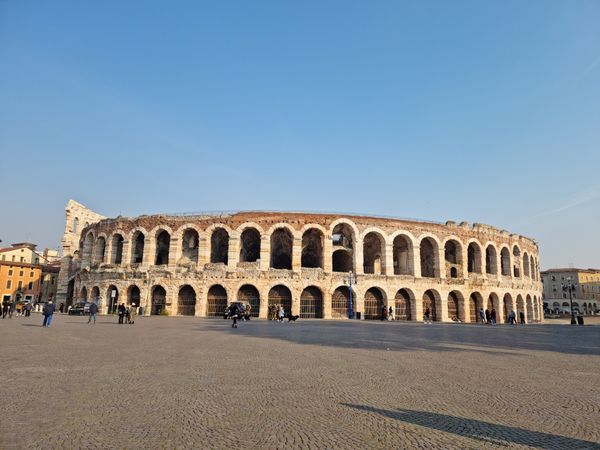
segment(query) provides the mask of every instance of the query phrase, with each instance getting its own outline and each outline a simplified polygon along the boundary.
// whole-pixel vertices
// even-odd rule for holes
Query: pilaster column
[[[411,257],[412,259],[412,266],[414,271],[414,275],[417,279],[422,277],[421,271],[420,254],[421,248],[420,250],[420,245],[416,245],[418,246],[414,246]]]
[[[445,262],[445,250],[442,246],[438,246],[437,259],[436,263],[437,267],[437,276],[442,279],[446,279]]]
[[[364,274],[364,264],[363,245],[362,241],[358,241],[354,243],[353,255],[354,257],[355,273],[359,275]]]
[[[270,264],[270,252],[271,248],[270,241],[270,235],[261,235],[260,261],[259,270],[268,271]]]
[[[203,269],[205,264],[208,264],[210,261],[210,236],[203,234],[199,234],[198,253],[198,264],[199,268]]]
[[[323,318],[326,319],[331,319],[332,317],[332,295],[328,290],[324,290],[323,295]]]
[[[291,290],[292,299],[291,310],[291,314],[294,315],[299,315],[300,313],[300,297],[302,290],[301,286],[300,288],[295,288]]]
[[[122,252],[122,257],[120,266],[129,266],[131,262],[131,241],[127,239],[123,241]]]
[[[323,268],[324,272],[328,273],[332,273],[332,263],[333,245],[331,235],[324,236],[323,251]]]
[[[423,316],[424,312],[423,307],[423,292],[421,290],[415,291],[415,296],[414,305],[410,305],[415,307],[411,308],[413,312],[414,316],[414,320],[418,322],[422,322],[423,320]]]
[[[268,299],[269,289],[270,288],[266,287],[259,291],[260,297],[260,303],[259,318],[263,318],[264,319],[268,318]]]
[[[147,237],[144,243],[144,251],[142,265],[149,266],[154,265],[155,259],[155,254],[156,250],[155,239]]]
[[[448,298],[449,292],[444,290],[440,290],[439,295],[440,293],[440,300],[439,309],[440,313],[439,316],[439,320],[442,322],[446,322],[450,321],[450,319],[448,313]]]
[[[239,261],[239,256],[240,238],[239,233],[233,231],[229,238],[228,255],[228,266],[234,269],[238,267],[237,266]]]
[[[302,241],[301,237],[293,236],[292,259],[292,271],[301,271],[301,261],[302,245]]]
[[[393,254],[393,243],[386,243],[385,245],[384,272],[384,274],[389,276],[394,275]]]
[[[170,240],[169,250],[168,263],[168,267],[172,267],[176,266],[178,260],[179,260],[181,252],[181,240],[177,237],[172,236]]]
[[[460,278],[467,279],[469,275],[468,270],[468,244],[467,246],[463,245],[461,245],[462,249],[461,251],[462,269],[461,268],[462,272],[458,274]]]

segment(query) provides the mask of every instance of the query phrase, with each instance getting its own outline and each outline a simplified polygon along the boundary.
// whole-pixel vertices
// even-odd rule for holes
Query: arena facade
[[[496,309],[499,322],[503,322],[509,311],[524,312],[528,322],[542,321],[542,310],[538,244],[534,240],[486,225],[449,222],[441,223],[353,215],[274,212],[242,212],[226,214],[155,215],[151,216],[106,218],[71,200],[66,207],[66,225],[62,243],[64,257],[59,278],[58,301],[99,300],[100,310],[107,313],[117,303],[142,305],[143,314],[193,315],[201,317],[220,316],[228,303],[235,301],[250,303],[254,317],[266,318],[270,304],[282,304],[286,310],[305,318],[348,319],[350,305],[361,319],[379,319],[382,306],[393,308],[395,320],[422,320],[424,310],[429,307],[435,321],[477,322],[479,308]]]

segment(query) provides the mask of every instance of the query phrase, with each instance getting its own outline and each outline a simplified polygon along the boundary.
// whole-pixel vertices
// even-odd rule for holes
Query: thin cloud
[[[599,65],[600,65],[600,57],[599,57],[591,63],[582,73],[580,77],[581,78],[585,77],[591,72]]]

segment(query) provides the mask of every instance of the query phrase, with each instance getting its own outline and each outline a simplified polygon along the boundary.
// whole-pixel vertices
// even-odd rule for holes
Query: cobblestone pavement
[[[292,324],[252,320],[233,330],[227,320],[165,317],[139,318],[135,325],[117,325],[114,317],[100,317],[96,325],[86,325],[87,318],[57,316],[51,328],[42,328],[39,314],[31,317],[0,321],[0,349],[3,355],[0,373],[0,448],[346,448],[350,449],[425,448],[461,449],[500,448],[600,448],[600,326],[574,327],[559,325],[493,326],[301,320]]]

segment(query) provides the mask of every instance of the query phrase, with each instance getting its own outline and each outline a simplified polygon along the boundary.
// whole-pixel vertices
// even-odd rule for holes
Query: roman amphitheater
[[[273,212],[243,212],[226,214],[154,215],[149,216],[106,218],[71,200],[66,209],[66,225],[62,243],[64,256],[59,277],[58,301],[69,303],[84,299],[99,300],[101,312],[110,312],[117,303],[141,305],[144,314],[192,315],[206,317],[222,315],[227,304],[236,301],[249,302],[253,316],[266,318],[270,304],[282,304],[286,310],[303,318],[347,319],[351,309],[359,319],[379,319],[383,306],[393,308],[395,320],[422,320],[425,309],[429,306],[434,321],[476,322],[479,308],[495,308],[502,323],[508,311],[525,312],[528,323],[542,320],[538,245],[534,240],[486,225],[450,222],[442,223],[352,215]]]

